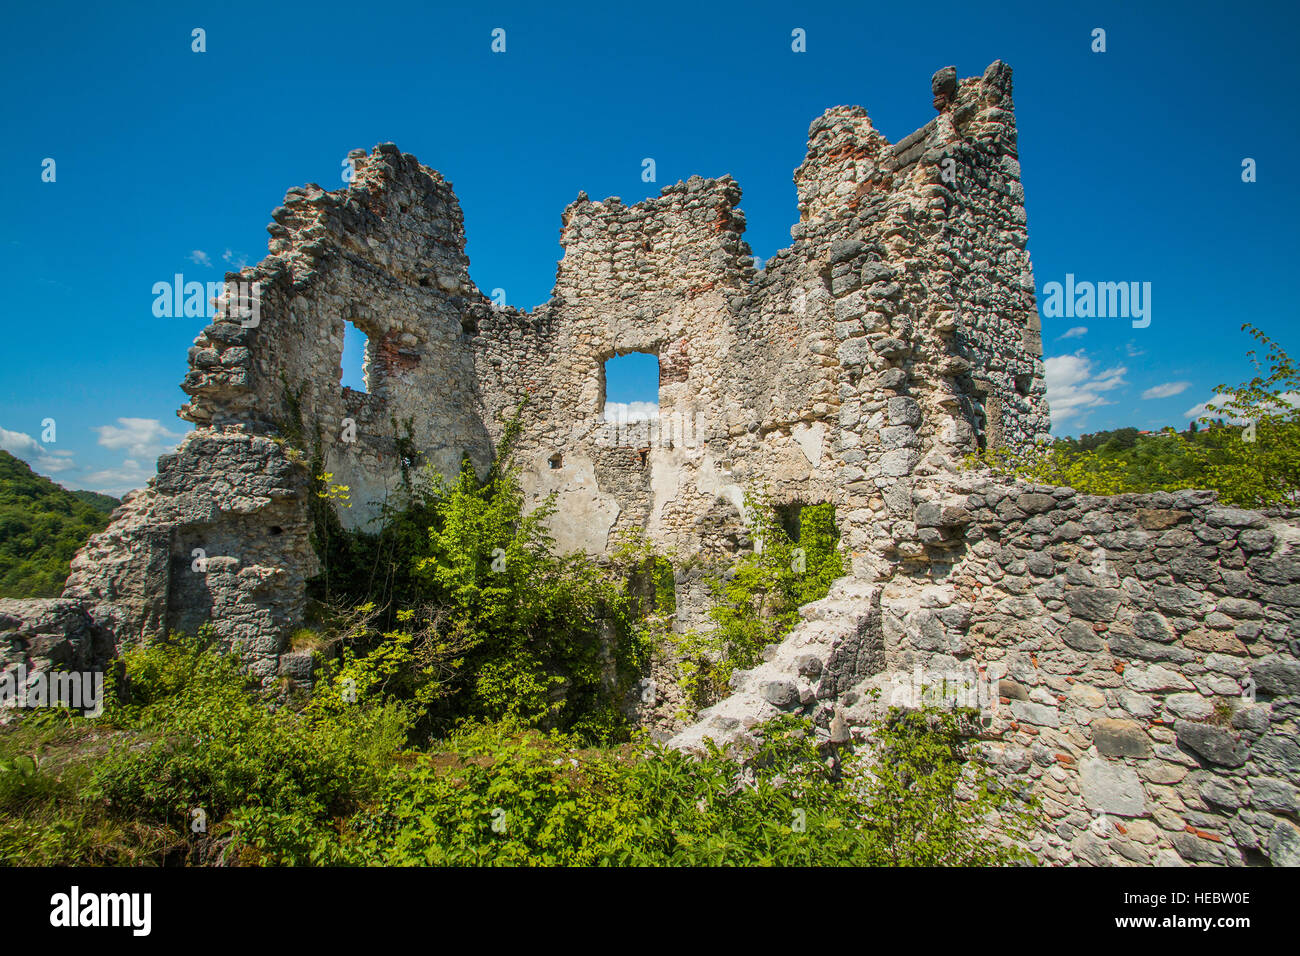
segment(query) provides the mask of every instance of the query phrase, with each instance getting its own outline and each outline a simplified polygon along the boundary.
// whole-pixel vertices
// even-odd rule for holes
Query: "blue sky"
[[[465,211],[472,276],[482,289],[504,288],[510,304],[530,307],[547,300],[554,277],[561,211],[581,191],[635,202],[690,174],[735,176],[743,188],[749,242],[763,260],[786,245],[797,214],[791,172],[803,157],[808,124],[830,105],[861,104],[892,141],[931,118],[929,77],[948,63],[968,77],[999,57],[1013,66],[1030,242],[1037,286],[1066,279],[1152,283],[1151,324],[1135,330],[1127,319],[1043,319],[1058,433],[1177,424],[1219,384],[1249,377],[1243,321],[1257,323],[1292,352],[1300,352],[1295,292],[1297,184],[1290,161],[1300,150],[1293,98],[1298,15],[1293,4],[1132,3],[878,4],[473,4],[387,3],[361,7],[325,1],[304,5],[255,3],[29,4],[10,9],[1,39],[0,233],[5,354],[0,364],[0,443],[67,486],[121,492],[153,474],[153,459],[189,429],[176,415],[188,348],[205,319],[154,317],[152,285],[176,274],[205,282],[265,255],[269,215],[288,187],[312,181],[335,188],[347,150],[391,140],[452,180]],[[628,401],[654,397],[652,375],[629,380]],[[657,183],[640,181],[644,157],[656,159]],[[491,31],[506,29],[506,53],[491,53]],[[794,28],[806,30],[807,53],[790,51]],[[1258,182],[1240,181],[1246,157],[1256,160]],[[206,53],[190,50],[195,27],[206,30]],[[1106,53],[1089,49],[1097,26],[1106,30]],[[57,423],[54,443],[40,442],[47,417]],[[55,182],[40,179],[46,157],[56,160]]]

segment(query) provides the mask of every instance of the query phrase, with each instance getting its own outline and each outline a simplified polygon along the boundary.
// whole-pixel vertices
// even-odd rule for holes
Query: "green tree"
[[[1255,349],[1247,353],[1258,373],[1240,386],[1217,385],[1216,399],[1206,405],[1206,413],[1183,434],[1169,428],[1153,435],[1127,428],[1059,440],[1034,454],[1014,458],[1006,453],[986,453],[967,459],[970,466],[989,466],[997,473],[1050,484],[1066,485],[1084,493],[1105,495],[1203,488],[1217,491],[1222,502],[1247,507],[1293,505],[1300,500],[1300,369],[1281,346],[1258,329],[1247,324],[1242,328],[1264,347],[1263,359]]]
[[[1241,327],[1265,348],[1268,368],[1263,370],[1257,350],[1247,352],[1259,374],[1237,386],[1218,385],[1215,389],[1216,399],[1206,404],[1206,413],[1199,421],[1208,427],[1201,432],[1206,441],[1195,446],[1208,486],[1218,490],[1224,502],[1253,507],[1294,503],[1300,499],[1300,370],[1279,344],[1249,323]]]
[[[547,526],[556,512],[553,498],[527,512],[517,470],[510,461],[510,445],[517,428],[511,424],[485,477],[481,480],[467,457],[453,481],[426,467],[412,475],[406,507],[386,512],[384,528],[371,535],[325,525],[333,556],[330,589],[346,606],[324,606],[324,628],[342,637],[336,680],[347,681],[352,692],[373,688],[392,699],[418,703],[414,734],[446,733],[464,719],[505,721],[515,725],[578,728],[595,735],[628,733],[618,706],[649,661],[650,635],[636,623],[641,611],[628,583],[633,569],[617,558],[600,564],[581,553],[559,555]]]

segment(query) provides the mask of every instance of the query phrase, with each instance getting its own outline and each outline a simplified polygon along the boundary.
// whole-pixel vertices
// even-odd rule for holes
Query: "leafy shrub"
[[[101,804],[80,796],[100,748],[96,745],[101,735],[95,723],[58,711],[25,711],[20,721],[0,734],[0,866],[130,865],[144,861],[167,862],[173,849],[184,841],[145,821],[116,818]]]
[[[376,787],[388,762],[404,740],[410,717],[401,707],[381,701],[331,712],[272,707],[252,693],[236,657],[198,639],[153,644],[125,655],[131,704],[110,703],[103,716],[116,726],[134,731],[134,738],[115,747],[96,767],[86,795],[147,819],[187,832],[197,809],[210,821],[224,820],[232,831],[253,844],[272,827],[278,835],[269,861],[290,863],[331,862],[313,835],[354,810]]]
[[[992,787],[979,765],[961,763],[969,757],[960,741],[958,717],[937,712],[916,720],[893,718],[887,726],[888,758],[899,766],[887,771],[848,752],[832,771],[804,722],[784,717],[760,729],[764,741],[746,764],[714,750],[698,759],[641,742],[612,751],[584,751],[576,739],[555,734],[503,732],[501,727],[480,727],[453,739],[445,751],[429,755],[407,772],[393,776],[383,797],[351,822],[347,835],[361,863],[392,865],[986,865],[1025,861],[1027,856],[987,830],[984,818],[1000,809],[1006,824],[1022,836],[1033,827],[1030,810],[1009,793]]]
[[[625,737],[630,729],[617,717],[617,706],[647,664],[651,646],[649,632],[638,623],[643,611],[628,582],[643,554],[598,565],[584,554],[557,555],[547,526],[556,509],[550,498],[526,514],[518,473],[508,459],[513,427],[507,434],[486,477],[480,480],[468,458],[452,482],[426,467],[410,474],[406,505],[385,511],[383,530],[376,534],[345,532],[325,521],[319,534],[330,549],[333,595],[353,604],[351,611],[333,612],[320,626],[341,639],[338,679],[366,694],[374,687],[389,699],[415,702],[418,706],[412,732],[418,737],[447,733],[463,720],[505,721],[518,726],[543,726]]]
[[[1264,373],[1256,351],[1247,352],[1259,374],[1239,386],[1218,385],[1215,389],[1217,399],[1207,404],[1205,439],[1192,452],[1200,465],[1207,486],[1217,489],[1223,501],[1243,506],[1295,505],[1300,499],[1300,370],[1280,345],[1249,323],[1241,327],[1267,349],[1268,370]],[[1223,424],[1223,419],[1238,424]]]
[[[950,866],[1003,865],[1027,861],[1012,839],[1028,839],[1035,826],[1034,803],[1023,803],[1009,790],[1000,786],[975,758],[970,741],[974,730],[972,713],[962,711],[893,709],[877,723],[872,735],[873,751],[863,790],[884,863],[889,865]],[[994,837],[988,828],[990,820],[995,822],[999,836]]]
[[[414,751],[402,747],[411,705],[386,700],[377,681],[351,703],[340,697],[338,678],[322,683],[304,707],[291,707],[254,693],[233,660],[214,646],[193,640],[132,650],[125,658],[129,704],[114,696],[100,721],[61,716],[73,738],[93,730],[117,739],[105,756],[87,760],[76,775],[46,776],[40,795],[0,789],[0,862],[73,864],[179,860],[241,864],[546,865],[957,865],[1013,862],[1023,858],[985,824],[997,812],[1003,832],[1020,833],[1032,823],[1027,804],[992,786],[982,765],[972,761],[958,714],[893,715],[872,732],[880,754],[845,752],[829,762],[806,723],[788,716],[756,729],[763,742],[742,758],[715,750],[696,758],[639,739],[613,747],[589,747],[581,736],[500,723],[463,725],[451,738]],[[3,757],[43,746],[10,730],[0,735]],[[205,811],[205,827],[194,832],[194,810]]]
[[[582,553],[557,556],[547,524],[556,509],[551,499],[524,515],[523,496],[515,470],[496,472],[480,485],[468,463],[454,484],[446,488],[434,477],[438,520],[429,532],[429,548],[416,562],[416,571],[439,603],[443,619],[441,631],[467,642],[466,677],[458,713],[491,721],[506,720],[521,726],[547,723],[566,728],[600,701],[610,699],[637,677],[649,650],[636,642],[625,575],[601,569]],[[606,647],[600,635],[603,624],[614,646]]]

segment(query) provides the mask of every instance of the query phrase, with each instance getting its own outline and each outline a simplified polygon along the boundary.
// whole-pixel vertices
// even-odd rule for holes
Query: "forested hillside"
[[[111,496],[97,492],[82,490],[75,490],[70,493],[83,502],[106,515],[110,514],[120,503],[120,500]]]
[[[71,492],[32,471],[27,463],[0,449],[0,597],[45,597],[58,595],[68,574],[70,559],[90,536],[106,527],[109,514],[118,503],[116,499],[93,492]]]

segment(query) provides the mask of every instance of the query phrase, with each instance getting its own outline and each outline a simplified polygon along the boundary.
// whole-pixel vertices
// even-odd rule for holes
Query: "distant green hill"
[[[109,496],[85,491],[71,492],[32,471],[27,463],[0,449],[0,597],[52,597],[60,594],[67,575],[71,558],[92,534],[101,530],[108,524],[108,514],[119,502]]]
[[[121,504],[120,499],[101,493],[83,490],[75,490],[70,493],[103,514],[108,515]]]

